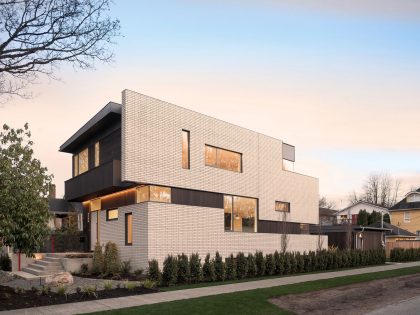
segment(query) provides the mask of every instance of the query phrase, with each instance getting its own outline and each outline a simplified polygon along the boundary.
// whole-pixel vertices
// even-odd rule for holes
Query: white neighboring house
[[[374,211],[379,212],[383,212],[381,213],[385,214],[389,213],[387,208],[363,201],[360,201],[356,203],[347,207],[340,211],[336,212],[337,222],[339,224],[349,221],[353,224],[356,224],[359,211],[362,210],[366,210],[369,214],[373,212]]]

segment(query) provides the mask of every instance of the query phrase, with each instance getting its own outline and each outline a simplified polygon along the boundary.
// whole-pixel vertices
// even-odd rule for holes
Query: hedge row
[[[393,262],[400,262],[415,261],[419,261],[420,259],[420,248],[412,249],[395,248],[390,251],[390,260]]]
[[[293,252],[268,254],[264,255],[261,251],[257,251],[255,254],[249,253],[246,257],[244,253],[240,252],[235,256],[232,254],[224,259],[220,255],[218,251],[212,259],[208,253],[203,262],[197,253],[190,256],[183,254],[177,256],[169,255],[164,261],[162,270],[161,271],[157,260],[153,260],[149,261],[148,278],[162,286],[169,286],[177,284],[219,281],[242,279],[274,275],[284,275],[335,269],[341,268],[362,266],[384,264],[386,259],[384,250],[379,249],[377,250],[332,250],[312,251],[305,253]]]

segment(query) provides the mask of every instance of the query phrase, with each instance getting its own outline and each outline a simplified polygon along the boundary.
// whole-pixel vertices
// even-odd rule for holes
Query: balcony
[[[84,201],[96,197],[100,195],[114,192],[122,189],[124,185],[121,182],[121,160],[114,160],[91,169],[84,173],[65,181],[65,199],[69,201]]]

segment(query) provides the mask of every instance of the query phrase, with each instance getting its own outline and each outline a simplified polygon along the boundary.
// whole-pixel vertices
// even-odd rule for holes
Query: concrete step
[[[38,276],[47,275],[45,274],[48,274],[43,271],[37,270],[29,267],[26,267],[22,268],[22,271]]]
[[[44,266],[33,263],[34,264],[29,264],[28,267],[29,268],[37,270],[44,271],[46,270],[46,267]]]
[[[40,265],[48,267],[53,266],[61,266],[61,262],[57,261],[52,262],[43,260],[37,260],[33,263]]]
[[[61,258],[53,257],[46,257],[42,260],[48,262],[57,262],[61,263]]]

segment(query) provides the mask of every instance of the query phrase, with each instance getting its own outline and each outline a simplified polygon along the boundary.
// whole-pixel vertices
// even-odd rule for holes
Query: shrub
[[[113,285],[113,282],[111,281],[104,281],[103,286],[104,286],[104,290],[108,291],[112,289]]]
[[[135,289],[138,285],[136,282],[128,281],[124,284],[124,287],[129,291],[134,291]]]
[[[170,286],[175,285],[177,281],[178,271],[177,258],[171,255],[168,255],[164,261],[163,265],[162,278],[162,284],[166,286]]]
[[[274,258],[275,263],[275,267],[274,274],[279,275],[281,275],[283,272],[283,265],[280,257],[280,253],[276,250],[273,256]]]
[[[79,294],[82,292],[82,288],[79,286],[77,287],[76,288],[76,293]]]
[[[105,245],[104,260],[104,273],[108,275],[117,275],[119,274],[121,265],[118,251],[117,246],[115,243],[111,242],[107,242],[106,247]]]
[[[162,276],[160,271],[158,262],[156,259],[152,259],[154,260],[149,261],[148,273],[147,278],[152,281],[158,283],[160,283],[161,279],[161,275]]]
[[[303,256],[300,252],[297,252],[295,255],[297,266],[297,272],[299,273],[303,273],[305,270],[305,264]]]
[[[201,281],[203,276],[202,271],[201,264],[201,260],[199,257],[198,253],[194,253],[196,254],[191,254],[189,263],[190,265],[190,280],[192,283],[196,283]]]
[[[190,275],[190,268],[188,258],[188,256],[183,253],[180,255],[178,255],[178,269],[177,282],[180,283],[186,283],[189,281]]]
[[[96,275],[100,274],[104,272],[104,258],[102,250],[102,246],[101,246],[98,241],[95,245],[94,249],[93,256],[92,273]]]
[[[12,266],[12,263],[10,258],[8,254],[1,254],[0,257],[0,270],[7,271],[13,271],[11,270]]]
[[[141,268],[134,270],[134,272],[133,272],[136,277],[137,278],[141,278],[139,277],[143,274],[144,270]]]
[[[202,269],[203,273],[203,280],[207,282],[211,282],[216,280],[215,267],[214,260],[212,259],[210,259],[210,255],[209,252],[206,256]]]
[[[290,274],[292,270],[291,267],[290,254],[286,252],[285,254],[284,252],[284,274],[286,275]]]
[[[87,286],[83,288],[83,291],[84,295],[89,296],[95,297],[96,298],[98,297],[97,292],[97,287],[95,286]]]
[[[16,294],[21,294],[25,292],[23,291],[25,291],[23,287],[18,286],[14,288],[14,290]]]
[[[224,280],[226,276],[226,267],[222,257],[220,256],[219,252],[216,252],[214,260],[215,272],[217,282],[218,281],[224,281]]]
[[[307,272],[311,272],[312,270],[312,266],[311,255],[310,257],[309,253],[304,252],[303,256],[304,260],[305,268],[304,266],[304,271]]]
[[[130,275],[131,267],[132,269],[131,265],[131,261],[129,260],[125,261],[124,260],[121,264],[121,266],[120,270],[122,275],[124,276],[128,276]]]
[[[236,275],[238,279],[242,279],[246,277],[248,273],[248,263],[247,259],[244,254],[245,253],[239,252],[236,257]]]
[[[420,250],[419,248],[413,249],[409,249],[395,248],[390,251],[390,260],[394,262],[399,262],[416,261],[420,260]],[[378,255],[381,257],[377,260],[384,261],[384,257],[383,250]]]
[[[82,264],[80,267],[80,274],[85,275],[87,275],[89,271],[88,268],[88,264]]]
[[[266,260],[266,266],[265,271],[267,275],[273,275],[275,271],[276,268],[274,256],[273,254],[267,254],[266,257],[265,262]]]
[[[143,287],[148,289],[152,289],[152,288],[156,287],[156,283],[153,281],[149,279],[146,279],[143,283]]]
[[[57,289],[57,293],[60,295],[66,295],[67,290],[67,286],[63,285],[59,285]]]
[[[256,271],[257,276],[264,276],[265,274],[265,267],[266,269],[265,260],[263,254],[261,251],[257,251],[255,255],[256,266],[257,272]]]
[[[254,255],[251,253],[249,253],[247,259],[248,271],[247,276],[251,278],[256,276],[256,264]]]
[[[297,263],[296,258],[294,253],[289,253],[290,261],[290,273],[293,274],[297,273]]]
[[[228,280],[232,280],[236,279],[236,263],[233,255],[232,253],[229,257],[225,258],[226,270],[226,279]]]

